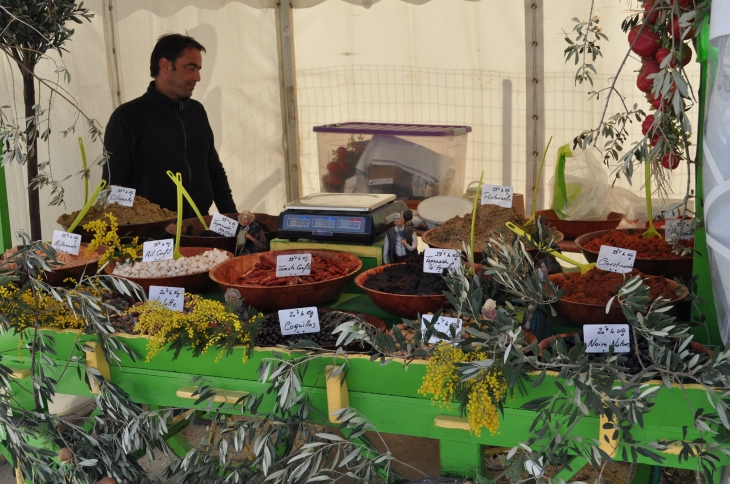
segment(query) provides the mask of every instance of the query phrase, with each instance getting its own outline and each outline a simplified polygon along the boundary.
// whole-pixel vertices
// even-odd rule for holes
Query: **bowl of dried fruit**
[[[357,257],[348,253],[329,250],[302,249],[294,250],[271,251],[238,257],[225,262],[210,272],[210,278],[218,284],[224,291],[229,288],[237,289],[247,304],[265,312],[283,309],[315,306],[338,298],[354,275],[362,266],[362,261]],[[276,277],[277,256],[311,254],[310,275],[280,277]]]
[[[53,286],[64,284],[64,282],[78,282],[82,277],[96,274],[98,270],[98,262],[108,249],[104,244],[100,246],[87,255],[88,243],[81,242],[78,255],[74,255],[60,251],[56,251],[55,258],[62,265],[49,265],[52,270],[43,272],[43,279],[49,284]],[[18,251],[17,246],[10,249],[3,254],[0,259],[5,259],[10,257]],[[45,254],[39,253],[37,254],[42,256]]]

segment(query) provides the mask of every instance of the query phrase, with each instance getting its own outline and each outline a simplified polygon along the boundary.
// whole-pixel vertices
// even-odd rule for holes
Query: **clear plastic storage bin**
[[[438,195],[448,195],[461,196],[464,190],[464,174],[468,133],[472,131],[470,126],[450,126],[349,122],[314,127],[318,140],[319,169],[322,192],[359,193],[393,193],[400,199],[418,200]]]

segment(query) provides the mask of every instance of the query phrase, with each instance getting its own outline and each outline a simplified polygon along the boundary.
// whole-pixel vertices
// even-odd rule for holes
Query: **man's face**
[[[394,219],[394,224],[397,228],[402,230],[404,227],[405,223],[405,219],[402,217]]]
[[[196,84],[201,80],[199,71],[202,67],[202,56],[200,51],[194,48],[189,47],[183,51],[182,55],[173,63],[166,59],[161,60],[166,64],[162,65],[160,80],[163,84],[163,93],[177,101],[183,100],[191,97]]]

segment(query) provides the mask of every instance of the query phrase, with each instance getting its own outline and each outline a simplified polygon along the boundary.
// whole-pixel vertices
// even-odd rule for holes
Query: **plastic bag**
[[[568,145],[564,145],[558,149],[558,160],[555,171],[555,175],[551,183],[553,187],[553,195],[552,208],[561,220],[605,220],[612,209],[608,194],[608,175],[605,167],[590,150],[579,150],[572,154]]]

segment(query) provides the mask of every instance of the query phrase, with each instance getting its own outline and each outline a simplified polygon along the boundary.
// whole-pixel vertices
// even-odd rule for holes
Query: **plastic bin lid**
[[[426,199],[418,205],[417,211],[420,217],[439,225],[453,217],[466,215],[471,213],[473,209],[473,202],[460,197],[450,196],[435,196]]]
[[[401,124],[379,123],[350,122],[317,126],[313,127],[314,132],[330,133],[367,134],[374,135],[378,134],[385,135],[408,136],[452,136],[465,135],[473,130],[470,126],[423,125],[417,124]]]

